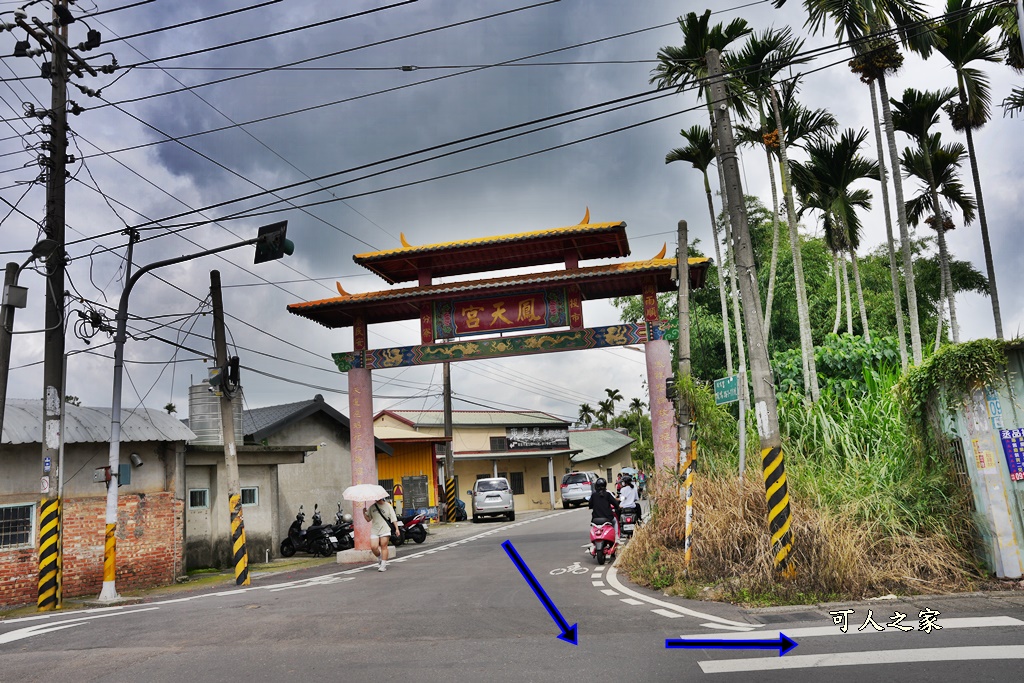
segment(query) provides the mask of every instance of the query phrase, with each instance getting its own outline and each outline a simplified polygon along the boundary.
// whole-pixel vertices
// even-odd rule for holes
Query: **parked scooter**
[[[596,557],[598,564],[603,566],[608,558],[614,560],[617,549],[618,537],[618,522],[614,519],[610,520],[598,518],[591,522],[590,533],[590,546],[584,546],[592,557]]]
[[[397,526],[397,534],[391,536],[392,542],[396,547],[403,545],[406,540],[410,538],[419,545],[425,541],[427,533],[423,523],[426,518],[425,512],[417,514],[412,514],[398,521]]]
[[[354,547],[354,528],[352,515],[343,512],[340,501],[339,503],[335,522],[332,526],[331,537],[337,539],[333,544],[335,552],[349,549]]]
[[[280,544],[280,554],[284,557],[292,557],[298,550],[318,556],[328,557],[334,552],[333,548],[338,539],[331,534],[332,526],[320,524],[321,520],[317,504],[315,507],[311,526],[306,529],[302,529],[305,517],[301,504],[299,512],[289,528],[287,537]]]

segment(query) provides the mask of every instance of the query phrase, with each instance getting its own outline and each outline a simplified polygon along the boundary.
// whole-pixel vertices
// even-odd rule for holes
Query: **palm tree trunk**
[[[801,341],[802,360],[807,370],[804,376],[805,394],[809,394],[813,402],[817,401],[820,395],[809,316],[809,309],[802,263],[802,255],[792,189],[789,179],[789,166],[785,140],[785,133],[782,124],[780,106],[777,92],[773,84],[770,88],[776,124],[779,136],[780,175],[787,208],[787,218],[793,259],[798,311],[798,318]]]
[[[837,252],[833,252],[833,267],[836,289],[836,311],[832,333],[834,335],[838,333],[840,323],[842,316],[842,290],[839,260],[839,256]]]
[[[774,172],[774,166],[770,149],[765,144],[765,148],[772,195],[772,212],[773,234],[772,248],[764,320],[764,338],[768,339],[771,327],[771,318],[777,269],[779,243],[778,194]],[[763,133],[766,123],[762,99],[758,96],[758,105],[760,124]]]
[[[845,254],[841,254],[843,288],[846,308],[847,328],[847,333],[853,335],[853,326],[852,303],[851,297],[849,276],[848,271],[847,262]]]
[[[986,215],[982,192],[979,170],[976,158],[972,130],[968,121],[965,130],[974,186],[988,279],[990,296],[994,320],[996,338],[1002,340],[1003,334],[1000,305]],[[966,110],[967,104],[962,75],[958,73],[958,86],[960,103]]]
[[[912,352],[914,364],[919,365],[922,361],[922,351],[915,280],[913,269],[913,256],[906,214],[906,209],[899,163],[899,156],[896,144],[891,111],[884,73],[877,78],[891,167],[896,170],[892,176],[900,235],[901,250],[903,257],[904,283],[906,288]]]
[[[873,80],[869,85],[870,89],[873,118],[881,185],[880,190],[883,208],[887,239],[887,246],[890,268],[891,282],[895,307],[898,342],[902,370],[904,374],[908,368],[908,357],[906,343],[901,292],[898,272],[888,194],[888,173],[884,155],[881,128],[879,121],[878,108],[875,84]]]
[[[716,270],[718,277],[718,281],[723,329],[724,344],[727,364],[727,375],[731,376],[733,372],[732,346],[730,338],[730,329],[726,289],[723,274],[726,264],[722,261],[719,237],[719,232],[713,205],[713,196],[706,169],[703,174],[709,213],[714,239],[715,256],[718,266]]]
[[[852,266],[862,326],[862,332],[866,342],[870,343],[871,339],[865,303],[859,271],[857,255],[855,250],[851,247],[850,255]]]
[[[926,172],[932,199],[933,219],[938,238],[940,261],[940,272],[947,302],[950,320],[950,331],[954,343],[959,343],[959,336],[955,304],[955,292],[952,286],[949,267],[949,256],[945,236],[945,215],[941,207],[938,191],[931,162],[930,142],[926,137],[920,141],[925,160]]]
[[[946,295],[945,288],[945,282],[940,277],[940,293],[938,301],[938,310],[937,323],[934,352],[938,351],[941,345],[942,335],[942,330],[945,308],[945,299]]]

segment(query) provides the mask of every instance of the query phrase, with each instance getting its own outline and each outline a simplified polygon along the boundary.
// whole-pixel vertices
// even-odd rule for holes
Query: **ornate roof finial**
[[[666,254],[667,250],[667,243],[664,243],[662,248],[656,256],[654,256],[652,260],[659,260],[664,258]]]
[[[400,241],[402,245],[403,248],[410,248],[413,246],[412,245],[408,243],[405,237],[403,232],[400,232]]]
[[[580,223],[579,225],[585,225],[590,223],[590,218],[589,207],[586,207],[586,210],[585,215],[583,219]]]
[[[351,296],[350,294],[345,291],[340,283],[336,281],[336,287],[338,291],[341,296],[347,297]]]

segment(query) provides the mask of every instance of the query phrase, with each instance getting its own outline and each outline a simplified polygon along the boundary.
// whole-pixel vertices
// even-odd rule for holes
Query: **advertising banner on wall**
[[[569,447],[569,437],[567,427],[507,427],[506,432],[507,450],[549,450]]]

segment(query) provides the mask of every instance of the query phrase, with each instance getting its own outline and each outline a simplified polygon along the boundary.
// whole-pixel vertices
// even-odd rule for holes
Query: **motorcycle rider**
[[[606,480],[602,478],[598,478],[593,485],[594,492],[589,501],[588,506],[592,511],[592,523],[598,519],[603,519],[609,521],[618,520],[619,503],[615,496],[607,491],[607,484]]]
[[[630,510],[634,511],[637,525],[641,520],[641,510],[639,504],[638,493],[631,476],[627,474],[623,478],[620,493],[621,498],[619,504],[621,512],[625,512]]]

